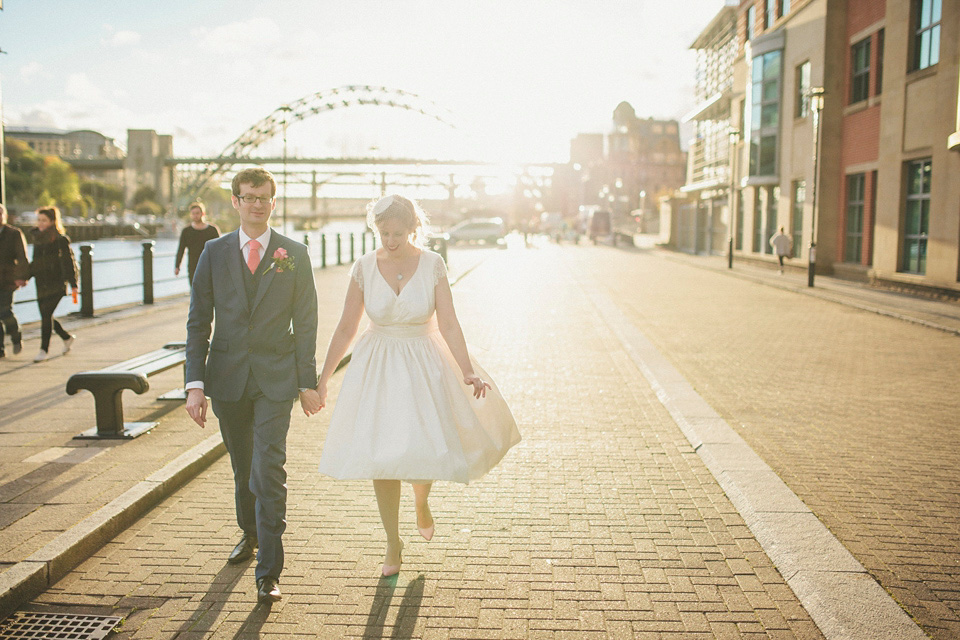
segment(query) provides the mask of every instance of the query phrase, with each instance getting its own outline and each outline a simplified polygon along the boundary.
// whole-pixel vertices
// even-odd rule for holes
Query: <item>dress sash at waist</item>
[[[430,322],[422,324],[409,324],[381,325],[371,322],[368,327],[367,331],[394,338],[407,338],[424,337],[440,330],[435,320],[431,320]]]

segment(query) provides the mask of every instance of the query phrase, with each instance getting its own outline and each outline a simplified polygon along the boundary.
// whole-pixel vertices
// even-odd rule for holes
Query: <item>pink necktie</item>
[[[251,273],[255,273],[256,270],[260,262],[260,257],[259,250],[261,245],[256,239],[250,239],[248,242],[249,251],[246,263]]]

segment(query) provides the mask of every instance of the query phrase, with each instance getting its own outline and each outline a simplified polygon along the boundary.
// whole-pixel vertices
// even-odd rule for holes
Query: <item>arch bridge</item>
[[[298,206],[316,215],[321,192],[328,186],[377,188],[382,194],[390,186],[442,189],[448,194],[444,209],[455,209],[456,191],[467,187],[474,193],[483,193],[485,182],[507,178],[513,181],[509,188],[518,189],[521,181],[534,184],[534,192],[542,190],[560,165],[547,163],[505,167],[497,163],[471,160],[451,160],[404,157],[291,157],[287,152],[287,130],[290,125],[330,111],[363,106],[402,110],[433,120],[454,131],[459,131],[452,113],[413,93],[381,86],[351,85],[320,91],[280,106],[241,134],[215,157],[176,157],[172,155],[172,138],[158,135],[151,131],[133,131],[129,132],[128,157],[123,162],[128,185],[151,184],[177,211],[224,183],[238,168],[259,165],[269,168],[283,185],[282,195],[295,191],[310,194],[307,198],[299,198]],[[281,155],[254,155],[262,146],[281,137],[284,149]],[[287,202],[285,196],[279,211],[286,217]],[[299,187],[288,191],[287,185]]]

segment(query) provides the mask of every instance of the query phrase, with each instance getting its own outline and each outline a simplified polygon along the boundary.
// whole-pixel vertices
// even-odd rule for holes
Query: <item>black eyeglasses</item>
[[[265,196],[259,197],[248,194],[242,196],[238,196],[239,200],[247,204],[253,204],[259,202],[265,204],[270,204],[275,198],[275,196]]]

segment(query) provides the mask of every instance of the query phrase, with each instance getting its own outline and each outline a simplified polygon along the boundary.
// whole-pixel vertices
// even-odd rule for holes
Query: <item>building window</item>
[[[865,173],[847,175],[846,226],[844,261],[850,263],[861,263],[865,204]]]
[[[880,29],[877,33],[876,58],[875,87],[875,95],[880,95],[882,91],[883,65],[884,45],[885,34],[884,29]]]
[[[780,189],[777,185],[770,187],[766,187],[766,224],[763,243],[764,253],[772,253],[773,251],[770,241],[777,229],[778,206],[780,195]]]
[[[797,67],[795,72],[796,96],[796,118],[803,118],[807,116],[809,112],[810,102],[809,89],[810,91],[810,62],[807,61]]]
[[[803,232],[803,221],[806,193],[805,180],[798,180],[793,182],[792,215],[791,236],[792,234],[792,255],[798,258],[801,254],[801,248]]]
[[[791,0],[782,0],[781,5],[781,9],[780,14],[781,16],[789,14],[791,6]]]
[[[743,248],[744,227],[743,220],[744,213],[743,196],[743,191],[739,190],[737,193],[737,211],[735,245],[736,250],[742,250]]]
[[[775,15],[777,0],[766,0],[765,4],[764,27],[766,29],[770,29],[773,25],[776,19],[776,15]]]
[[[851,52],[851,66],[852,70],[851,83],[851,104],[865,100],[869,97],[870,59],[870,39],[869,37],[853,45]]]
[[[925,274],[925,269],[929,218],[932,163],[931,158],[909,162],[907,173],[907,191],[905,211],[903,265],[903,271],[910,273]]]
[[[777,50],[754,57],[751,64],[752,81],[749,86],[751,107],[750,118],[750,138],[749,142],[750,154],[749,175],[776,176],[779,123],[781,62],[781,51]]]
[[[915,31],[913,47],[913,70],[923,69],[938,63],[939,59],[941,11],[942,7],[941,0],[914,0],[914,9]]]
[[[761,253],[763,240],[763,229],[761,192],[761,188],[756,188],[753,193],[754,197],[753,204],[753,236],[752,249],[753,253]]]
[[[754,5],[751,5],[746,12],[746,39],[749,40],[753,38],[755,34],[755,15],[756,13]]]

